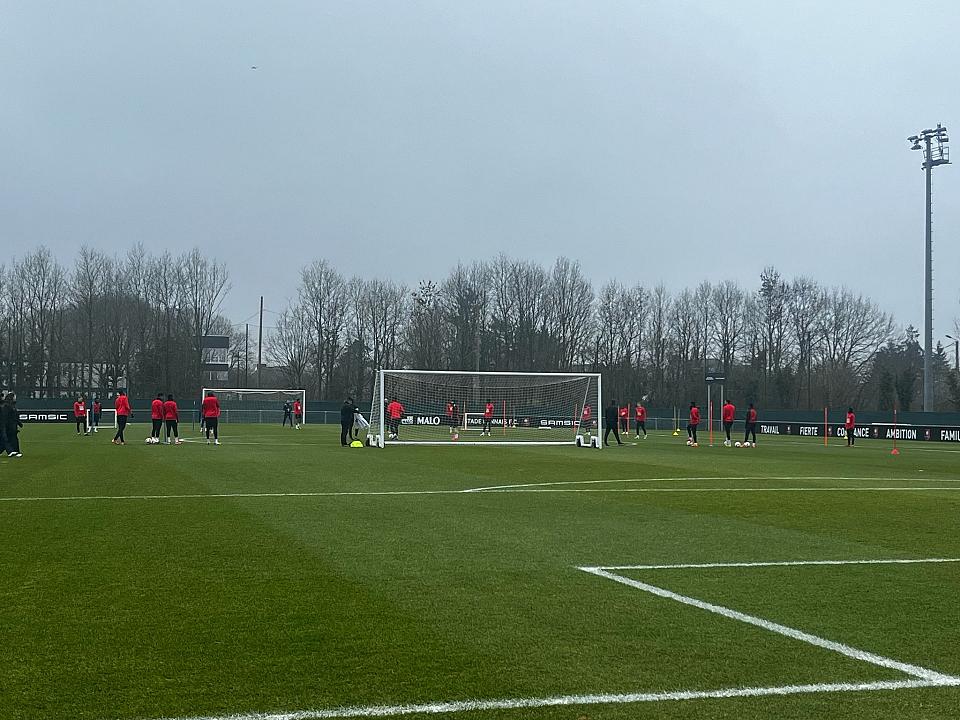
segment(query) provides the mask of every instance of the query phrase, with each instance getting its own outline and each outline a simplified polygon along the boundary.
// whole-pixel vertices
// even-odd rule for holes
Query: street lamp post
[[[932,355],[932,217],[931,178],[932,168],[939,165],[949,164],[949,157],[947,129],[938,123],[936,129],[926,129],[907,139],[912,143],[911,150],[922,150],[924,157],[922,167],[925,171],[926,179],[925,248],[925,320],[923,407],[924,412],[933,410]]]

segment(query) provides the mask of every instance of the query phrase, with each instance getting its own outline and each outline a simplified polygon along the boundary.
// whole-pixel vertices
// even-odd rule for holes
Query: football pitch
[[[341,449],[336,426],[310,426],[299,432],[272,426],[222,426],[223,446],[208,446],[187,430],[188,442],[176,447],[143,445],[145,425],[130,427],[126,447],[113,446],[107,429],[92,438],[75,437],[70,426],[27,426],[21,436],[24,458],[0,460],[0,718],[110,720],[211,718],[241,720],[371,717],[486,719],[767,718],[954,718],[960,705],[960,449],[907,443],[895,458],[886,443],[862,440],[851,450],[838,441],[762,438],[758,448],[689,447],[666,431],[604,451],[572,447],[436,446]]]

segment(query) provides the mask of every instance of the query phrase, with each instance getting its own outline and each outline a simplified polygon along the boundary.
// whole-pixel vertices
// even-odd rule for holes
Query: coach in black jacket
[[[348,447],[350,443],[350,437],[351,431],[354,421],[354,414],[360,411],[352,399],[348,397],[344,402],[341,408],[341,445]]]
[[[611,400],[609,405],[604,410],[604,422],[605,426],[604,435],[604,445],[609,445],[608,438],[611,431],[614,433],[618,445],[622,445],[619,435],[618,428],[618,405],[616,400]]]

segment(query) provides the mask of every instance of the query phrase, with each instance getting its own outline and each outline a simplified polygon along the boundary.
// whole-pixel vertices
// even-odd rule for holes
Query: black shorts
[[[206,417],[203,421],[207,430],[212,430],[218,427],[218,417]]]

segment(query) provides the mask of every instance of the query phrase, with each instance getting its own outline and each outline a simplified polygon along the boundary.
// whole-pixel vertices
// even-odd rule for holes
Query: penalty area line
[[[688,701],[694,700],[771,697],[823,693],[892,691],[897,690],[956,686],[960,682],[918,679],[914,680],[790,685],[761,687],[739,687],[710,690],[566,695],[543,697],[448,701],[417,704],[358,706],[283,712],[256,712],[201,716],[159,718],[158,720],[317,720],[343,718],[395,717],[418,714],[436,714],[542,708],[553,707]]]
[[[840,654],[849,658],[884,668],[901,672],[914,678],[953,686],[960,685],[960,678],[856,648],[762,618],[719,605],[678,593],[596,567],[579,567],[580,570],[651,594],[766,630],[793,639]]]

